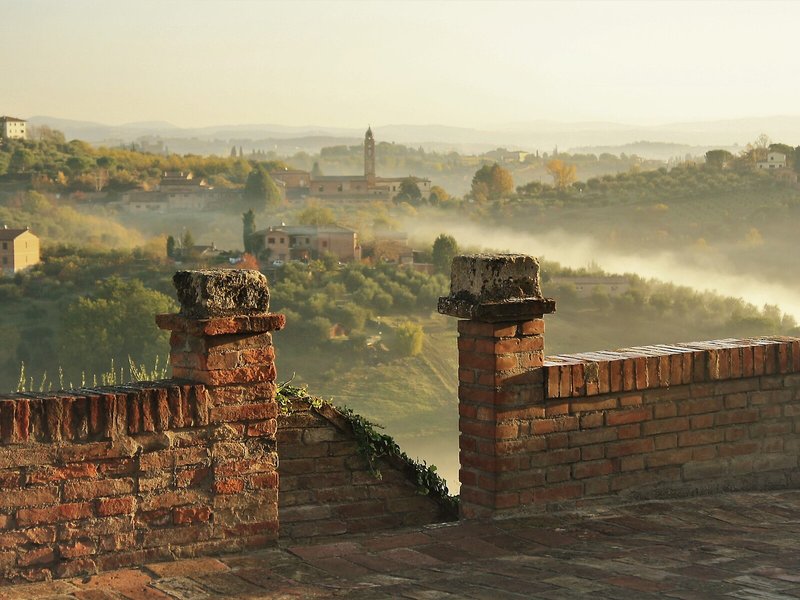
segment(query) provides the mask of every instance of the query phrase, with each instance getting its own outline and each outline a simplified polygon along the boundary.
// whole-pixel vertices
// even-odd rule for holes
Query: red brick
[[[614,426],[645,421],[652,417],[652,410],[650,406],[641,408],[624,410],[609,411],[605,413],[605,422],[607,426]]]
[[[533,320],[526,321],[520,324],[520,331],[522,335],[543,335],[545,331],[545,324],[544,319],[531,319]]]
[[[718,443],[724,440],[724,431],[719,429],[713,429],[709,430],[687,431],[678,434],[678,443],[680,447],[713,444]]]
[[[7,509],[23,507],[41,506],[58,502],[59,496],[57,486],[40,486],[21,489],[14,489],[0,492],[0,509]]]
[[[721,458],[746,455],[759,453],[760,448],[758,442],[741,442],[743,443],[731,444],[726,444],[718,446],[718,453]]]
[[[624,386],[623,383],[623,366],[621,360],[614,360],[608,362],[610,382],[610,391],[615,392],[622,391]]]
[[[765,374],[774,374],[779,372],[779,361],[778,352],[779,344],[772,344],[772,343],[765,346]]]
[[[742,363],[741,348],[733,348],[730,352],[730,372],[729,376],[732,378],[741,378],[743,375],[743,368]]]
[[[277,403],[273,402],[264,402],[266,403],[251,404],[232,406],[221,406],[211,408],[210,415],[211,421],[215,423],[232,421],[251,420],[263,420],[277,417]]]
[[[722,410],[724,403],[722,397],[711,397],[709,398],[705,398],[689,400],[678,404],[678,411],[681,416],[688,415],[699,414],[709,412],[714,412]]]
[[[645,439],[632,440],[608,445],[606,453],[607,457],[611,458],[635,454],[650,452],[654,449],[654,443],[652,438],[643,438]]]
[[[545,408],[545,416],[549,418],[554,416],[565,415],[569,413],[571,405],[569,401],[560,401],[556,402],[548,402]]]
[[[678,417],[680,418],[660,419],[643,423],[642,428],[643,435],[649,435],[666,433],[678,431],[688,430],[690,427],[689,419],[685,417]]]
[[[89,541],[76,541],[70,544],[58,544],[58,552],[60,557],[68,559],[73,559],[96,554],[96,547],[94,543]]]
[[[544,368],[546,372],[547,390],[547,397],[552,398],[556,398],[560,397],[560,371],[558,367],[554,366],[548,366]]]
[[[741,347],[742,377],[752,377],[754,374],[754,355],[752,346]]]
[[[23,554],[18,557],[17,562],[18,566],[25,567],[50,563],[55,561],[56,559],[53,549],[48,547],[31,550]]]
[[[474,337],[468,337],[460,336],[457,341],[457,347],[460,352],[469,352],[474,350],[476,341]]]
[[[659,376],[660,357],[656,356],[649,356],[645,358],[645,365],[647,386],[651,388],[657,387],[660,385]]]
[[[715,459],[717,456],[717,446],[700,446],[692,448],[692,461],[706,461]]]
[[[753,352],[753,376],[759,376],[765,374],[765,347],[759,344],[752,346]]]
[[[35,509],[24,509],[17,511],[17,521],[19,525],[24,527],[44,523],[53,523],[63,521],[69,521],[87,518],[92,515],[91,503],[67,503],[52,507]]]
[[[683,358],[682,354],[673,354],[669,356],[670,382],[671,385],[676,385],[681,383],[683,378]]]
[[[236,494],[240,492],[244,489],[244,481],[240,479],[235,479],[229,478],[227,479],[221,479],[214,482],[213,489],[215,493],[224,495],[231,494]]]
[[[569,448],[567,449],[562,449],[536,453],[531,456],[531,466],[535,468],[544,467],[554,465],[571,463],[580,461],[580,448]]]
[[[627,408],[627,407],[640,406],[642,405],[643,399],[642,395],[638,394],[633,395],[627,394],[620,397],[619,400],[620,407]]]
[[[545,419],[537,419],[532,422],[532,433],[535,435],[540,435],[560,431],[572,431],[578,429],[578,418],[573,416],[565,417]]]
[[[560,433],[553,433],[544,437],[547,443],[547,448],[548,450],[565,448],[569,446],[569,436],[574,434]]]
[[[713,426],[716,415],[712,413],[704,414],[690,417],[690,429],[704,429],[709,428]]]
[[[610,381],[610,374],[609,363],[606,361],[600,361],[596,363],[597,367],[597,394],[605,394],[611,392]]]
[[[636,389],[635,364],[634,359],[624,359],[622,362],[623,390],[628,391]]]
[[[616,396],[599,396],[583,399],[578,399],[571,401],[569,405],[570,411],[573,414],[591,411],[597,411],[614,409],[618,408],[619,400]]]
[[[586,391],[585,380],[585,370],[583,364],[577,364],[572,366],[572,396],[578,397],[580,396],[584,396]]]
[[[670,417],[677,417],[677,405],[673,402],[655,403],[654,410],[654,419],[662,419]]]
[[[572,432],[569,435],[569,447],[577,447],[586,445],[601,444],[605,442],[614,441],[618,440],[618,433],[616,429],[607,427]]]
[[[604,422],[604,412],[596,412],[594,413],[585,413],[580,415],[580,429],[587,429],[599,427],[603,426]]]
[[[669,465],[684,464],[692,460],[692,451],[689,447],[684,449],[677,449],[655,452],[645,457],[645,461],[647,468],[655,468]]]
[[[641,425],[637,423],[617,427],[617,436],[619,440],[629,439],[641,437]]]
[[[540,336],[530,336],[521,338],[515,337],[496,341],[494,345],[493,352],[498,354],[509,353],[516,353],[529,352],[543,349],[544,345],[544,339]]]
[[[589,496],[604,495],[609,493],[610,487],[610,482],[605,479],[590,479],[585,481],[584,486],[584,495]]]
[[[715,415],[715,421],[718,426],[756,422],[759,418],[759,411],[756,409],[742,409],[738,410],[732,410],[719,413]],[[780,415],[780,407],[776,407],[778,410],[776,417]]]
[[[100,517],[104,517],[116,515],[131,514],[135,511],[136,505],[136,498],[132,496],[126,496],[124,497],[97,499],[97,512]]]
[[[572,386],[573,380],[571,366],[567,365],[561,365],[558,367],[559,371],[559,380],[560,382],[559,397],[564,398],[570,397],[572,393]]]
[[[279,483],[279,474],[275,472],[251,475],[247,478],[248,484],[251,489],[278,489]]]
[[[208,522],[211,516],[211,509],[207,506],[200,506],[196,507],[177,507],[172,509],[172,518],[174,524],[179,525]]]
[[[644,455],[631,455],[629,456],[625,456],[614,460],[615,467],[615,471],[627,472],[632,471],[640,470],[644,469]]]
[[[65,484],[63,490],[63,496],[65,500],[83,500],[111,496],[130,494],[134,491],[134,484],[132,479],[128,478],[122,479],[106,479],[95,481],[72,481]]]
[[[547,502],[551,502],[576,498],[582,496],[583,486],[579,483],[568,483],[534,490],[534,502],[538,503]]]
[[[638,357],[634,359],[635,379],[635,388],[639,390],[647,389],[648,385],[647,357]]]
[[[614,472],[614,466],[611,460],[599,460],[599,461],[575,463],[572,467],[572,472],[575,479],[581,479],[591,477],[595,477],[607,475]]]
[[[671,448],[675,448],[677,445],[677,434],[673,433],[668,434],[660,435],[654,437],[655,449],[658,450],[662,450]]]

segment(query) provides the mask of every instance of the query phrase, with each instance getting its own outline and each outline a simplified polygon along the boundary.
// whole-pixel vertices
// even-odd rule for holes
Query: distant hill
[[[771,116],[764,117],[666,124],[651,126],[609,122],[581,122],[571,123],[542,120],[518,123],[509,123],[487,129],[437,125],[388,124],[372,126],[378,141],[394,142],[441,151],[454,150],[462,152],[479,153],[499,147],[511,149],[550,151],[556,146],[562,151],[586,151],[590,149],[611,149],[644,143],[635,140],[653,140],[641,152],[631,149],[632,153],[656,159],[689,153],[697,155],[711,148],[734,148],[745,145],[764,132],[774,140],[794,145],[800,142],[800,116]],[[83,139],[92,143],[108,145],[133,142],[144,136],[158,137],[174,152],[188,151],[215,154],[223,153],[234,143],[250,147],[280,152],[297,151],[316,152],[324,145],[352,144],[360,142],[365,127],[351,128],[320,126],[292,126],[273,124],[233,124],[191,128],[182,128],[166,122],[138,122],[114,125],[64,119],[50,116],[35,116],[28,119],[33,126],[45,124],[63,131],[68,139]],[[657,143],[675,145],[675,148],[656,148]]]

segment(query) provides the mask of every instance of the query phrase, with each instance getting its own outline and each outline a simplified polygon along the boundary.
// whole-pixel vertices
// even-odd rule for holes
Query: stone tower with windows
[[[364,174],[369,185],[374,184],[376,175],[375,174],[375,140],[370,126],[366,132],[364,146]]]

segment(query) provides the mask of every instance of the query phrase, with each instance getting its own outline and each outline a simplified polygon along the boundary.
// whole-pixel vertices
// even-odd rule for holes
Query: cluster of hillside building
[[[413,182],[419,189],[422,197],[430,196],[431,180],[412,176],[388,178],[376,176],[375,159],[375,140],[370,127],[365,134],[364,147],[364,175],[329,176],[315,175],[308,171],[293,169],[271,170],[270,174],[285,198],[303,198],[307,197],[330,198],[375,198],[392,199],[399,194],[404,181]],[[196,177],[190,172],[174,172],[168,171],[163,173],[158,189],[150,191],[136,190],[125,193],[113,205],[128,212],[159,213],[187,210],[205,210],[218,201],[227,199],[231,192],[215,190],[205,179]]]
[[[204,210],[215,201],[219,200],[221,196],[204,178],[196,177],[190,172],[174,171],[165,171],[162,175],[158,188],[152,191],[134,190],[122,194],[119,200],[110,204],[127,212],[148,213],[163,213],[175,211],[198,210]]]
[[[365,133],[364,144],[364,175],[325,176],[312,174],[308,171],[294,169],[276,170],[269,173],[285,191],[287,197],[313,196],[326,198],[333,197],[375,197],[392,199],[400,193],[404,181],[412,182],[417,185],[422,196],[426,198],[430,195],[431,184],[430,180],[413,176],[403,177],[378,177],[376,173],[375,158],[376,160],[375,139],[370,126]]]

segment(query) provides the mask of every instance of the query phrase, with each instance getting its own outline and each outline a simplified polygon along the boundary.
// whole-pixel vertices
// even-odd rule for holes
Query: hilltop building
[[[431,185],[430,179],[411,176],[405,177],[377,177],[375,164],[376,154],[375,138],[370,126],[365,134],[364,145],[364,174],[336,176],[313,175],[309,172],[300,170],[276,170],[269,173],[286,191],[287,197],[298,197],[308,195],[325,198],[334,197],[378,197],[392,199],[400,192],[402,181],[409,180],[417,184],[423,197],[429,197]]]
[[[192,172],[172,171],[164,171],[161,178],[158,189],[154,191],[134,190],[123,194],[121,200],[113,204],[126,211],[142,213],[164,213],[172,211],[193,210],[205,210],[218,196],[213,187],[208,185],[207,181],[203,178],[196,178]]]
[[[10,229],[4,226],[0,230],[0,274],[6,275],[15,273],[30,267],[40,262],[40,247],[39,238],[28,229]]]
[[[357,261],[361,260],[361,248],[357,233],[353,230],[334,225],[325,226],[289,226],[271,227],[254,233],[258,246],[269,251],[269,258],[274,261],[301,260],[315,259],[324,253],[331,253],[340,261],[346,262]]]
[[[0,116],[0,140],[20,139],[23,140],[27,138],[27,124],[25,120],[8,116]]]
[[[777,169],[783,169],[787,167],[787,158],[785,154],[778,152],[769,152],[766,161],[759,161],[757,164],[757,168],[770,170]]]

